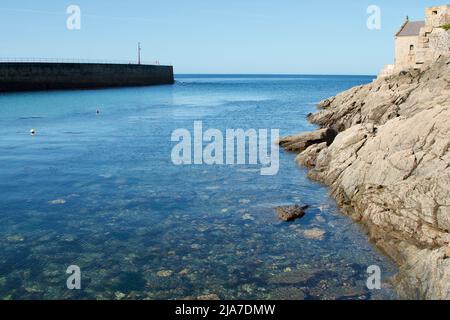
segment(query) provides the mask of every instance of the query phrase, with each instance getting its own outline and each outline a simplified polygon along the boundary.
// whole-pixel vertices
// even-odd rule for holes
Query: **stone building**
[[[444,26],[450,23],[450,5],[439,6],[426,8],[425,13],[426,21],[411,21],[407,18],[395,36],[395,64],[385,66],[378,76],[385,77],[409,68],[420,68],[436,60],[439,56],[450,54],[450,30],[445,30]]]

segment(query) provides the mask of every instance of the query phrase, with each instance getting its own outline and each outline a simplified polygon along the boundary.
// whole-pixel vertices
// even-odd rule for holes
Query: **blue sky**
[[[300,74],[376,74],[384,64],[393,62],[393,36],[408,14],[412,20],[423,20],[425,6],[446,4],[442,1],[420,0],[340,0],[181,0],[38,0],[1,0],[0,5],[0,22],[1,34],[0,57],[29,57],[103,59],[136,59],[136,42],[141,41],[143,49],[142,54],[144,60],[174,64],[176,73],[277,73]],[[66,8],[73,3],[82,9],[81,30],[69,31],[66,27]],[[377,5],[381,8],[382,30],[370,30],[365,26],[368,16],[366,12],[368,5]]]

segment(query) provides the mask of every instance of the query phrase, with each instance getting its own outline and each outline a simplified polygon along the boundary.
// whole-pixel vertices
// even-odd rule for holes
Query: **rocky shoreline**
[[[372,83],[356,87],[319,103],[319,112],[309,116],[309,120],[320,127],[319,131],[281,138],[280,145],[287,150],[298,153],[297,162],[310,168],[309,177],[330,186],[332,195],[346,214],[366,226],[369,237],[399,265],[399,272],[394,281],[400,297],[418,299],[450,299],[450,87],[450,56],[440,57],[434,64],[419,70],[404,71],[399,74],[376,80]]]

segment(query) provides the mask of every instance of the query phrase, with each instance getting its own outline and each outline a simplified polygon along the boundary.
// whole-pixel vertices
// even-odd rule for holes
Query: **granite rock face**
[[[397,284],[399,293],[405,298],[450,299],[450,259],[445,258],[450,239],[450,57],[443,57],[426,69],[406,71],[374,82],[364,86],[355,87],[319,104],[320,111],[308,118],[321,127],[318,133],[293,136],[280,140],[281,145],[299,153],[296,161],[310,168],[309,177],[330,185],[332,194],[346,213],[365,225],[372,240],[400,265]],[[319,141],[300,148],[290,146],[304,145],[304,137],[322,136],[328,130],[339,133],[332,142]]]

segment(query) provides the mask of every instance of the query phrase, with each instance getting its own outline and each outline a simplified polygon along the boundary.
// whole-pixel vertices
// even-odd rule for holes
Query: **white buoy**
[[[30,132],[30,133],[33,137],[36,133],[36,130],[35,129],[31,129]]]

